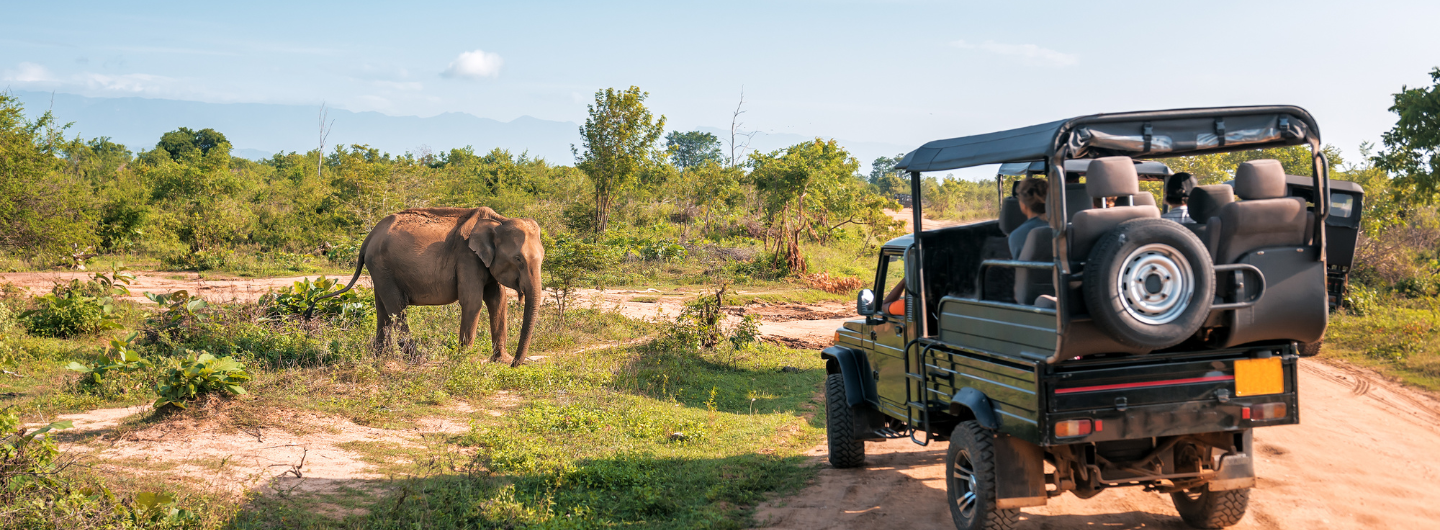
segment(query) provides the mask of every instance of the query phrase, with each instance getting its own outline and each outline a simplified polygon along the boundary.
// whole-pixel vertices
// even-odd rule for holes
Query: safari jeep
[[[1001,174],[1047,179],[1046,226],[1030,231],[1019,254],[1012,256],[1006,237],[1022,220],[1014,197],[1003,198],[999,220],[913,233],[883,245],[873,288],[861,291],[856,310],[865,319],[846,322],[822,356],[827,362],[826,396],[830,463],[841,468],[864,465],[866,440],[906,437],[921,445],[948,440],[946,479],[952,518],[959,529],[1012,528],[1022,507],[1040,506],[1067,492],[1087,499],[1108,488],[1133,487],[1170,494],[1185,523],[1202,529],[1230,526],[1242,519],[1255,478],[1252,432],[1255,428],[1298,423],[1297,359],[1303,345],[1318,344],[1328,324],[1327,235],[1359,227],[1360,189],[1346,187],[1349,203],[1332,196],[1317,125],[1308,112],[1292,105],[1154,111],[1083,116],[1014,130],[929,142],[905,156],[897,167],[911,175],[915,227],[921,227],[920,173],[1003,163]],[[1188,202],[1192,224],[1162,219],[1154,197],[1140,190],[1139,181],[1169,175],[1163,157],[1297,145],[1311,148],[1312,177],[1287,176],[1278,161],[1258,160],[1239,165],[1232,184],[1198,187]],[[903,282],[903,303],[881,308],[877,298]],[[1348,269],[1354,238],[1338,257]]]

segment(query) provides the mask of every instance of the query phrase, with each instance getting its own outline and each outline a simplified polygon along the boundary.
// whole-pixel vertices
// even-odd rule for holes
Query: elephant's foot
[[[516,357],[511,361],[510,365],[512,368],[522,366],[524,359],[520,357]]]

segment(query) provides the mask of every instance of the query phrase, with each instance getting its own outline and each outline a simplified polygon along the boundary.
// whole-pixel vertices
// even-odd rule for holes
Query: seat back
[[[1080,211],[1092,208],[1092,200],[1087,191],[1085,183],[1070,183],[1066,185],[1066,206],[1068,210],[1068,216],[1067,221],[1073,221],[1075,214]]]
[[[1000,231],[1007,236],[1017,228],[1020,224],[1024,223],[1027,219],[1021,210],[1017,197],[1013,196],[1008,196],[1002,202],[998,221]]]
[[[1219,185],[1197,186],[1191,192],[1187,202],[1188,214],[1195,223],[1184,225],[1197,235],[1205,245],[1210,254],[1213,262],[1215,260],[1218,243],[1219,230],[1210,231],[1208,225],[1212,217],[1217,217],[1216,225],[1219,226],[1218,219],[1219,211],[1225,205],[1235,201],[1234,188],[1228,185],[1220,184]]]
[[[1241,164],[1236,172],[1235,193],[1244,200],[1223,205],[1207,229],[1216,243],[1214,251],[1216,263],[1232,263],[1248,252],[1265,247],[1305,245],[1306,240],[1307,212],[1304,200],[1297,197],[1287,197],[1284,168],[1275,160],[1257,160]]]
[[[1069,237],[1071,244],[1070,259],[1075,260],[1085,260],[1096,241],[1105,233],[1127,220],[1141,218],[1160,218],[1159,210],[1154,206],[1119,206],[1110,208],[1092,208],[1076,212],[1072,218]],[[1116,156],[1092,160],[1086,173],[1086,191],[1090,198],[1133,196],[1139,194],[1138,174],[1130,157]]]
[[[1052,270],[1017,268],[1015,274],[1015,302],[1022,304],[1035,304],[1037,299],[1043,295],[1055,296]],[[1022,261],[1039,261],[1048,262],[1053,261],[1052,244],[1054,233],[1049,226],[1032,229],[1027,236],[1021,251],[1016,259]]]
[[[1147,191],[1142,191],[1132,197],[1132,206],[1157,206],[1155,199],[1153,194]]]

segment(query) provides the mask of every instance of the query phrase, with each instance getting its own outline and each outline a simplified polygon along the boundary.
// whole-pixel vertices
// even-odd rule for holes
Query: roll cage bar
[[[1067,212],[1064,181],[1066,161],[1121,155],[1157,158],[1198,155],[1309,144],[1312,152],[1312,181],[1320,196],[1314,203],[1316,257],[1324,260],[1325,241],[1324,228],[1329,212],[1328,162],[1321,149],[1319,128],[1311,114],[1301,107],[1277,105],[1163,110],[1089,115],[1010,130],[929,142],[905,155],[895,169],[908,172],[911,180],[913,245],[906,251],[906,289],[918,311],[914,322],[918,337],[929,337],[923,258],[923,211],[921,173],[996,164],[1028,163],[1024,172],[1045,174],[1050,182],[1063,184],[1050,186],[1046,203],[1060,207],[1047,209],[1046,217],[1053,231],[1053,262],[1023,262],[1011,260],[988,260],[981,265],[1052,269],[1056,295],[1057,341],[1061,341],[1071,325],[1071,301],[1062,287],[1078,277],[1071,269],[1066,226]]]

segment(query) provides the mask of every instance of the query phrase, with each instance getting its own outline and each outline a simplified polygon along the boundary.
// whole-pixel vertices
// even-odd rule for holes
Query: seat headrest
[[[1240,164],[1236,171],[1234,182],[1235,194],[1244,200],[1281,198],[1287,196],[1285,170],[1279,161],[1271,159],[1261,159],[1247,162]]]
[[[1001,232],[1007,236],[1016,228],[1027,220],[1021,209],[1017,198],[1013,196],[1007,197],[1003,200],[998,221]]]
[[[1094,159],[1090,162],[1086,174],[1086,189],[1091,198],[1135,195],[1139,193],[1138,176],[1133,160],[1129,157],[1119,156]]]
[[[1220,208],[1227,204],[1234,202],[1234,190],[1228,185],[1220,184],[1218,185],[1198,186],[1191,190],[1187,203],[1189,217],[1196,222],[1203,224],[1207,222],[1210,217],[1218,216]]]
[[[1146,191],[1142,191],[1135,195],[1134,194],[1132,201],[1134,206],[1157,206],[1157,204],[1152,193]]]

